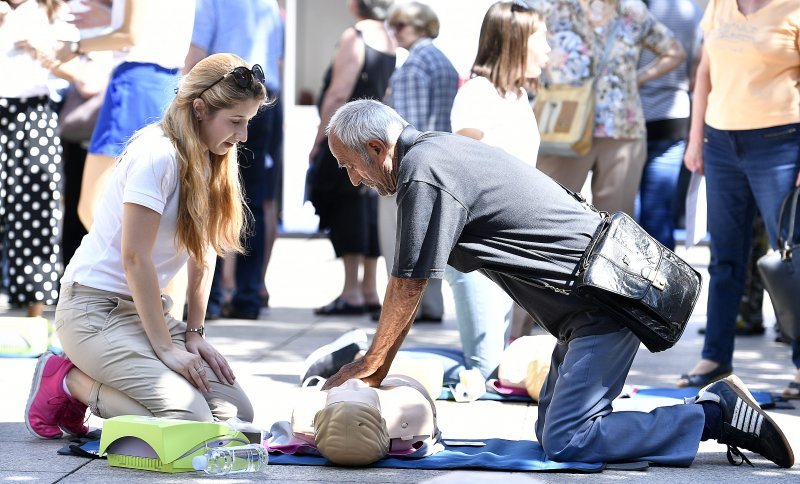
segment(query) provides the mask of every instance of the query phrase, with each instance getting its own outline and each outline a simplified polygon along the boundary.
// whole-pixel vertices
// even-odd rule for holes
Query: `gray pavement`
[[[284,482],[390,483],[429,482],[521,482],[612,481],[725,482],[800,481],[800,465],[785,471],[750,453],[755,468],[729,466],[723,445],[703,443],[695,463],[688,469],[653,467],[643,472],[607,471],[592,475],[461,471],[454,472],[389,469],[357,469],[271,465],[265,474],[215,478],[200,473],[166,474],[109,467],[106,461],[56,455],[64,441],[42,441],[32,437],[24,426],[23,415],[35,359],[0,359],[0,385],[6,395],[0,402],[0,480],[18,482],[189,482],[209,479]],[[262,314],[259,321],[221,320],[208,323],[208,338],[227,356],[256,409],[256,424],[268,428],[274,421],[289,420],[301,362],[309,352],[355,326],[373,334],[375,325],[367,317],[317,318],[310,309],[325,304],[337,295],[342,279],[341,269],[326,239],[279,238],[268,276],[272,308]],[[465,404],[438,401],[437,405],[443,436],[453,439],[479,438],[534,439],[533,428],[537,408],[533,405],[481,401]],[[788,346],[774,343],[771,329],[762,337],[738,338],[734,364],[738,375],[752,388],[778,393],[794,375]],[[703,297],[682,340],[675,348],[654,355],[641,348],[627,382],[631,385],[670,386],[697,361],[703,338],[696,333],[705,321],[705,301]],[[455,346],[459,345],[452,304],[447,302],[444,324],[415,324],[405,344],[416,346]],[[795,408],[769,412],[784,429],[796,452],[800,454],[800,401]],[[703,272],[708,261],[708,250],[702,247],[678,252]],[[103,424],[94,416],[88,423],[95,428]],[[770,329],[775,318],[768,309],[766,316]]]

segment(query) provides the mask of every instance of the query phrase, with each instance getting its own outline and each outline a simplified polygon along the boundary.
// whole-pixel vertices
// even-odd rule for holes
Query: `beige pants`
[[[594,138],[591,149],[587,155],[578,158],[544,155],[539,157],[536,166],[539,170],[576,192],[581,190],[589,172],[592,171],[592,204],[600,210],[612,213],[620,210],[634,217],[634,204],[646,158],[646,141],[642,139],[626,139]]]
[[[182,376],[169,368],[157,357],[146,335],[131,297],[75,284],[63,285],[55,315],[57,332],[63,348],[70,359],[79,369],[95,380],[88,403],[93,413],[103,419],[121,415],[142,415],[200,421],[225,420],[234,416],[250,423],[253,419],[253,407],[239,384],[222,383],[206,364],[206,375],[211,387],[211,394],[204,394]],[[184,350],[186,324],[169,315],[173,301],[167,296],[162,296],[163,310],[173,344]]]

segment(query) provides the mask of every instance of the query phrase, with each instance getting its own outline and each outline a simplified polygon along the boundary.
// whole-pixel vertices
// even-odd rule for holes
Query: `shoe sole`
[[[42,375],[46,366],[46,364],[50,357],[55,355],[52,353],[46,353],[39,358],[35,369],[33,379],[31,384],[31,388],[26,406],[25,415],[25,424],[29,431],[34,435],[42,439],[49,440],[60,438],[60,436],[55,436],[53,437],[40,435],[33,429],[29,419],[30,408],[40,388],[40,384],[42,380]]]
[[[337,338],[337,339],[330,343],[319,347],[306,358],[303,364],[303,370],[299,376],[301,381],[309,370],[312,364],[318,360],[323,356],[334,352],[351,344],[356,344],[367,341],[366,334],[362,331],[353,331],[351,330]]]
[[[788,449],[790,460],[793,464],[788,467],[792,467],[795,461],[792,447],[789,443],[784,433],[781,429],[768,414],[764,411],[744,384],[736,375],[733,374],[721,380],[727,381],[734,392],[747,403],[750,404],[763,419],[771,424],[779,433],[785,448]],[[713,383],[703,388],[704,392]]]

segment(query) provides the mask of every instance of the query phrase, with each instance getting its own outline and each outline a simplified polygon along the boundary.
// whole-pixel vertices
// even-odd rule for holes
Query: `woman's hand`
[[[193,352],[185,351],[173,346],[169,351],[158,353],[159,359],[169,368],[182,376],[204,393],[210,393],[211,389],[206,376],[206,371],[203,365],[204,361],[200,355]]]
[[[55,59],[60,63],[64,63],[75,58],[78,54],[72,51],[70,47],[70,42],[60,42],[59,47],[55,50],[54,55]]]
[[[17,41],[14,47],[27,53],[33,58],[41,63],[41,65],[47,69],[52,69],[56,67],[61,63],[56,59],[53,51],[44,47],[37,42],[36,42],[29,39]]]
[[[186,333],[186,347],[189,352],[201,356],[202,358],[214,372],[219,381],[233,385],[235,381],[235,377],[226,359],[208,342],[196,332]]]
[[[701,176],[703,175],[703,144],[702,139],[697,141],[692,141],[691,138],[687,145],[684,156],[684,164],[689,171],[696,173]]]

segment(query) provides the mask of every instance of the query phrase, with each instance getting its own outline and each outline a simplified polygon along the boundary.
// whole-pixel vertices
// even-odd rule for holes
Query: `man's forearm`
[[[386,367],[388,369],[404,339],[411,327],[418,307],[427,284],[427,279],[409,279],[390,277],[385,296],[379,324],[372,344],[364,358],[376,368]]]

